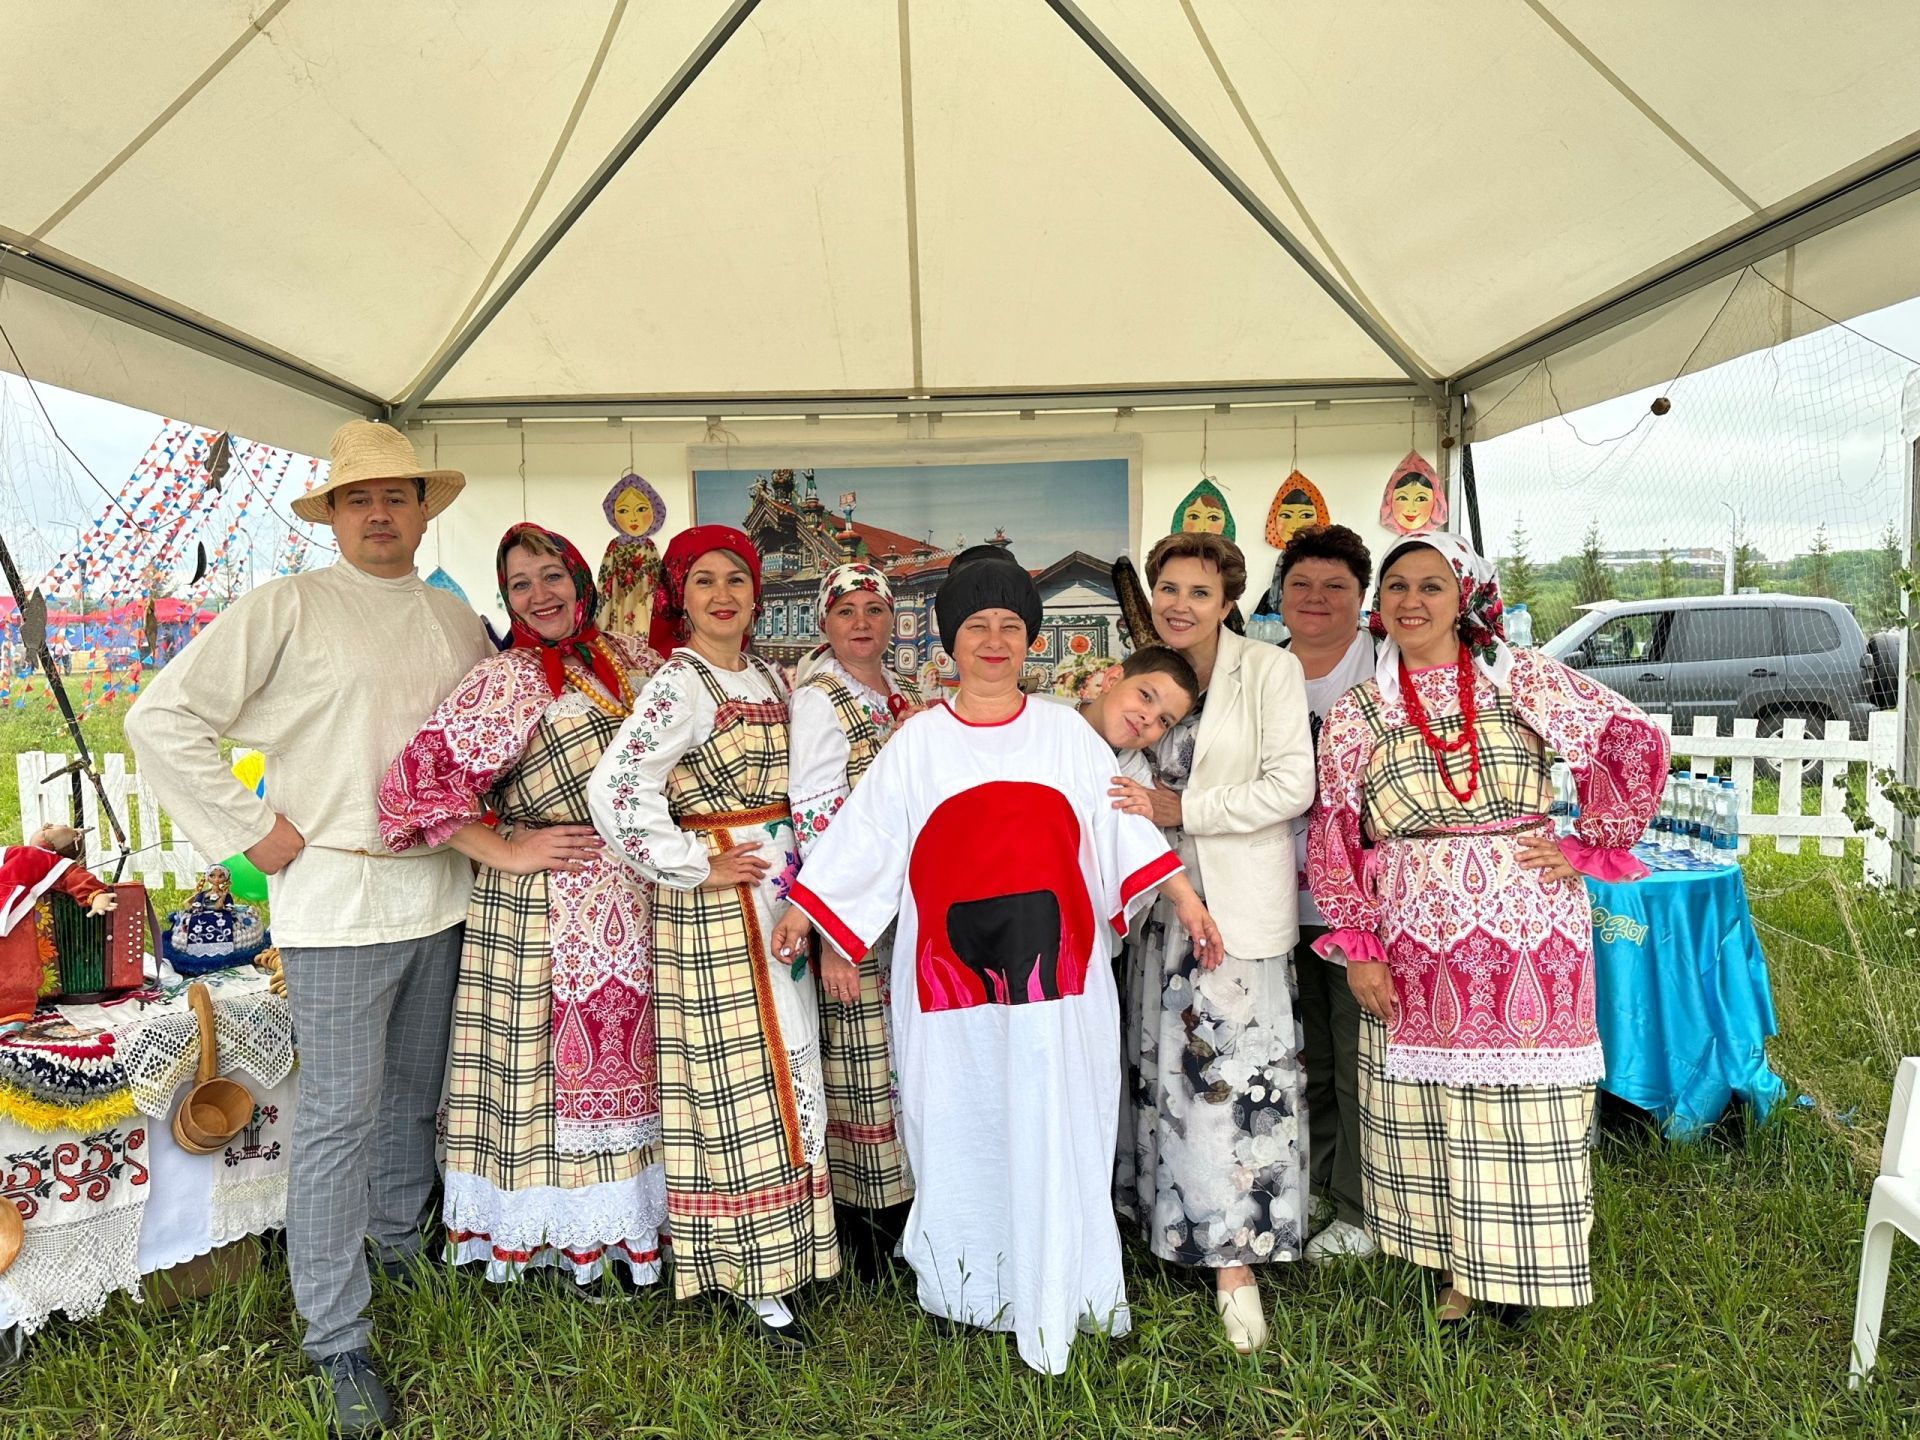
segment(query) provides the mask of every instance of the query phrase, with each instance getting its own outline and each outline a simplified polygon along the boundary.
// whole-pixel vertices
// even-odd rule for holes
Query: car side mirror
[[[1589,657],[1585,647],[1576,647],[1563,658],[1563,663],[1570,668],[1582,670],[1588,666]]]

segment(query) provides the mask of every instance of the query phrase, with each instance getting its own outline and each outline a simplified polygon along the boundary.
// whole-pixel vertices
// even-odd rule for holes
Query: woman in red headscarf
[[[766,941],[785,910],[799,860],[788,797],[788,689],[777,669],[746,652],[761,597],[760,558],[746,535],[730,527],[707,524],[680,533],[666,548],[654,619],[657,649],[680,642],[644,690],[631,717],[599,763],[587,792],[595,824],[609,845],[656,884],[656,950],[665,1156],[677,1295],[717,1289],[749,1304],[766,1339],[787,1348],[804,1342],[786,1299],[804,1283],[836,1274],[840,1264],[825,1150],[827,1120],[820,1054],[817,990],[803,960],[793,967],[773,962]]]
[[[500,593],[512,619],[510,648],[478,664],[392,763],[379,792],[381,835],[394,852],[446,843],[476,861],[477,873],[466,924],[449,1065],[444,1215],[455,1263],[485,1261],[489,1279],[511,1280],[536,1267],[554,1267],[584,1286],[608,1268],[629,1284],[657,1279],[666,1199],[653,1033],[650,886],[603,850],[588,820],[586,781],[660,659],[639,639],[597,632],[595,586],[582,555],[562,536],[527,523],[507,530],[496,553]],[[481,822],[488,807],[497,812],[497,827]]]

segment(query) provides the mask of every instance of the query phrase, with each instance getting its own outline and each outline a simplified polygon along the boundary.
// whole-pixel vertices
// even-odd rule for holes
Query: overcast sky
[[[1898,425],[1901,384],[1914,367],[1903,356],[1920,357],[1920,298],[1850,322],[1853,332],[1836,327],[1682,380],[1672,387],[1673,411],[1655,421],[1647,408],[1657,389],[1627,396],[1475,446],[1484,532],[1492,549],[1502,552],[1516,516],[1526,524],[1536,560],[1573,552],[1593,520],[1609,550],[1724,545],[1736,513],[1750,540],[1775,559],[1804,552],[1822,522],[1835,549],[1871,546],[1888,520],[1900,521],[1907,472]],[[0,373],[0,524],[31,584],[110,504],[103,491],[57,446],[25,381]],[[36,388],[54,426],[106,488],[118,494],[163,424],[157,415],[40,384]],[[257,510],[249,520],[256,579],[269,576],[287,527]],[[282,514],[301,483],[298,466],[277,501]]]

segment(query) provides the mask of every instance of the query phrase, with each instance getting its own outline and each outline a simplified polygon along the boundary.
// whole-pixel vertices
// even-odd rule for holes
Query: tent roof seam
[[[267,9],[250,22],[246,30],[118,153],[31,233],[33,240],[43,239],[135,155],[181,110],[221,73],[234,58],[257,36],[265,33],[266,28],[290,0],[274,0]]]
[[[1599,76],[1604,80],[1717,184],[1755,215],[1766,208],[1716,165],[1594,52],[1574,35],[1570,29],[1548,10],[1542,0],[1523,0],[1529,9]]]

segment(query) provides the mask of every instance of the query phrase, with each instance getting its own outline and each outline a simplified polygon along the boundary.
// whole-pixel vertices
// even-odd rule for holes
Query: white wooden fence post
[[[1802,786],[1804,760],[1798,756],[1783,757],[1779,761],[1779,789],[1778,812],[1783,821],[1802,816]],[[1786,741],[1799,741],[1805,738],[1805,719],[1800,716],[1783,717],[1780,738]],[[1776,833],[1776,849],[1783,854],[1800,854],[1800,833],[1788,833],[1784,829]]]
[[[1866,789],[1868,819],[1892,838],[1899,835],[1900,817],[1879,782],[1876,771],[1895,769],[1900,731],[1897,711],[1877,711],[1869,719]],[[1886,884],[1893,874],[1893,855],[1891,839],[1870,834],[1866,837],[1862,876],[1869,884]]]

